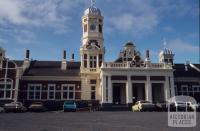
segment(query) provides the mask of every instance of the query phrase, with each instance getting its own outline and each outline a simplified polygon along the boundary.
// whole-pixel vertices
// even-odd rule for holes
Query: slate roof
[[[196,77],[200,79],[200,72],[198,72],[198,71],[194,69],[189,66],[188,67],[188,71],[185,70],[185,65],[183,64],[175,64],[173,68],[175,69],[174,73],[174,77]],[[200,69],[200,64],[194,64],[194,65]]]
[[[30,67],[24,72],[24,76],[80,76],[80,64],[82,63],[78,62],[67,62],[67,69],[65,70],[61,70],[61,61],[31,61]]]

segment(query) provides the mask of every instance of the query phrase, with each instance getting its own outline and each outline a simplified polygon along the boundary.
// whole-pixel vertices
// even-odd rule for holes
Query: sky
[[[145,50],[150,49],[150,60],[155,63],[158,62],[158,53],[165,47],[171,49],[175,55],[175,63],[185,63],[186,59],[194,63],[199,63],[199,0],[96,0],[95,6],[99,8],[104,18],[104,44],[106,48],[105,61],[113,61],[117,58],[120,51],[126,42],[131,41],[136,45],[136,49],[141,52],[143,59],[145,55]],[[12,59],[23,60],[25,56],[25,50],[29,48],[31,55],[31,59],[38,60],[53,60],[57,61],[62,59],[62,51],[67,50],[67,59],[70,60],[72,53],[75,53],[75,60],[79,61],[80,57],[79,48],[80,50],[82,31],[81,18],[84,12],[90,5],[90,0],[0,0],[0,46],[6,50],[6,56]]]

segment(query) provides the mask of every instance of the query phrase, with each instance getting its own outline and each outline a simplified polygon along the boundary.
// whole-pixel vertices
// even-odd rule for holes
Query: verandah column
[[[101,103],[106,103],[106,76],[104,75],[102,75],[102,81],[101,88],[102,96],[101,94],[102,99],[101,97]]]
[[[112,93],[113,91],[111,79],[111,76],[109,74],[108,79],[108,88],[107,86],[108,90],[108,103],[113,103],[113,94]]]
[[[132,103],[132,89],[131,76],[127,76],[126,90],[126,103],[128,104]]]
[[[165,101],[166,101],[170,98],[170,94],[169,83],[169,79],[168,78],[170,77],[166,76],[165,77],[164,89]]]
[[[175,89],[174,84],[174,77],[172,76],[170,76],[170,83],[171,95],[170,97],[174,97],[175,95],[175,90],[174,87]]]
[[[152,88],[150,78],[150,76],[147,76],[147,80],[145,88],[145,98],[147,101],[151,101],[152,103]]]

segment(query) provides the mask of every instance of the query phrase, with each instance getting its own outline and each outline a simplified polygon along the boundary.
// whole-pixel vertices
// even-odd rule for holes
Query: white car
[[[29,111],[44,111],[42,112],[46,111],[46,108],[45,108],[43,103],[41,102],[33,102],[29,107]]]
[[[143,101],[138,101],[132,106],[132,110],[133,112],[142,111],[154,111],[155,109],[155,104],[151,103],[152,102],[141,100]]]
[[[10,102],[12,103],[5,104],[4,107],[5,112],[25,112],[27,110],[26,107],[25,108],[21,102]]]

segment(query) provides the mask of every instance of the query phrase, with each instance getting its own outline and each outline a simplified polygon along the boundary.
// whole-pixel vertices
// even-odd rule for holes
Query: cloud
[[[123,32],[129,32],[129,31],[135,34],[136,34],[140,33],[138,34],[144,33],[148,31],[151,31],[153,27],[157,25],[158,22],[156,16],[153,14],[148,14],[137,16],[130,14],[122,14],[115,17],[111,17],[110,16],[109,21],[114,28]]]
[[[148,33],[152,31],[154,27],[156,27],[159,21],[158,16],[154,11],[155,10],[151,4],[151,3],[145,0],[146,2],[138,0],[132,0],[128,2],[125,2],[123,3],[128,5],[128,6],[123,6],[119,8],[116,8],[114,13],[112,12],[106,16],[108,23],[107,25],[112,27],[114,32],[115,29],[124,33],[130,32],[132,34],[136,35],[140,34],[139,35]],[[131,8],[127,8],[129,5]]]
[[[0,38],[0,46],[5,44],[6,42],[6,40],[2,38]]]
[[[115,6],[109,5],[111,6],[109,7],[114,9],[112,11],[108,11],[106,15],[106,19],[108,20],[107,26],[113,27],[112,28],[113,32],[117,30],[119,32],[125,33],[129,32],[134,35],[143,35],[148,34],[154,32],[154,31],[160,23],[162,23],[166,16],[171,17],[182,17],[186,15],[194,15],[194,10],[197,11],[195,10],[199,7],[193,6],[194,5],[187,3],[190,1],[186,0],[165,0],[167,1],[155,0],[152,1],[148,0],[133,0],[125,1],[121,2],[121,0],[116,0],[115,2]],[[169,32],[173,31],[173,27],[167,26],[163,28],[164,31]],[[106,1],[111,3],[111,0]],[[119,5],[123,4],[123,6]]]
[[[11,33],[10,30],[4,30],[10,32],[9,34],[11,36],[9,37],[15,40],[16,44],[21,45],[27,45],[40,43],[38,39],[36,34],[32,31],[27,29],[13,29]],[[7,43],[11,45],[14,43]]]
[[[175,54],[177,53],[181,54],[180,53],[182,54],[183,52],[183,54],[190,53],[198,53],[199,51],[199,46],[197,45],[192,45],[192,44],[182,40],[178,38],[177,39],[171,40],[169,42],[167,46],[171,49],[172,49]]]
[[[4,24],[8,23],[13,24],[19,26],[31,26],[40,28],[43,27],[49,27],[54,29],[58,32],[65,32],[70,24],[71,18],[72,20],[71,11],[75,8],[82,3],[84,2],[79,0],[72,0],[74,1],[68,0],[19,0],[0,0],[0,24]]]
[[[197,32],[193,33],[189,33],[186,37],[193,39],[199,40],[199,33],[195,33]]]
[[[162,28],[164,30],[162,31],[169,32],[173,32],[174,30],[175,29],[170,26],[166,26]]]
[[[13,23],[18,24],[23,23],[27,23],[28,21],[29,20],[22,16],[22,14],[23,7],[24,5],[25,7],[24,2],[18,0],[14,1],[10,0],[1,0],[0,3],[0,12],[1,24],[3,20],[11,21]]]

